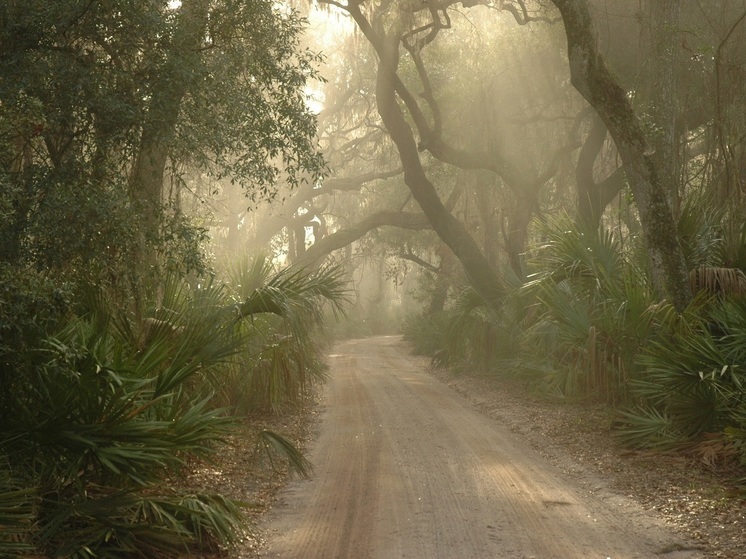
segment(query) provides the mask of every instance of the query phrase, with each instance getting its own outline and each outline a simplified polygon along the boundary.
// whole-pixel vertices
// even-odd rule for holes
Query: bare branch
[[[404,169],[398,168],[393,170],[367,173],[359,176],[328,179],[324,182],[322,187],[314,190],[314,196],[321,194],[327,193],[333,190],[345,191],[358,190],[365,184],[378,180],[382,180],[402,174]]]
[[[325,106],[323,110],[321,110],[317,116],[317,119],[320,123],[328,119],[332,116],[337,113],[345,107],[348,100],[352,97],[355,92],[355,88],[348,88],[339,98],[335,99],[333,103]]]
[[[434,40],[438,33],[442,29],[446,29],[451,27],[451,22],[445,6],[442,8],[443,17],[445,21],[442,21],[439,15],[439,8],[431,5],[427,3],[431,18],[431,23],[416,28],[402,35],[401,39],[406,48],[419,51]],[[406,41],[410,37],[417,37],[417,35],[421,35],[424,31],[428,31],[427,35],[423,38],[416,38],[415,42],[411,45]]]
[[[501,3],[497,9],[506,10],[512,14],[516,22],[520,25],[525,25],[531,22],[535,22],[540,21],[552,24],[556,23],[562,20],[562,17],[552,18],[545,16],[531,16],[528,11],[526,6],[524,0],[514,0],[520,7],[522,11],[519,12],[517,7],[511,3]]]
[[[339,230],[324,237],[309,247],[303,256],[302,264],[312,264],[318,261],[335,250],[345,247],[359,239],[372,230],[385,226],[392,226],[412,230],[419,230],[431,228],[428,221],[423,213],[399,212],[383,211],[371,215],[351,227]]]
[[[398,257],[403,259],[408,260],[420,266],[433,273],[437,274],[441,274],[442,272],[439,268],[422,259],[413,253],[409,250],[397,254]]]
[[[267,216],[257,227],[257,233],[254,240],[255,244],[262,246],[269,242],[271,238],[289,224],[298,210],[316,197],[336,191],[351,191],[358,190],[366,184],[378,180],[383,180],[402,174],[403,169],[392,170],[366,174],[355,177],[346,177],[326,180],[321,187],[314,188],[311,184],[304,185],[295,191],[294,196],[286,201],[282,207],[283,213]]]

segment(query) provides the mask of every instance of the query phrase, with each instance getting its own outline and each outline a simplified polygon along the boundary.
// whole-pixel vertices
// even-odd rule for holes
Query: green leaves
[[[161,307],[153,313],[158,317],[137,322],[125,316],[109,318],[106,312],[69,320],[58,332],[20,359],[15,355],[12,393],[6,396],[0,440],[0,455],[12,458],[12,471],[21,487],[37,486],[34,490],[1,492],[6,498],[21,497],[40,504],[33,512],[34,524],[21,527],[32,532],[38,546],[58,555],[76,557],[124,557],[135,553],[146,556],[195,543],[210,545],[229,542],[242,522],[237,506],[219,497],[168,495],[160,485],[165,475],[177,471],[189,457],[209,456],[230,432],[235,423],[200,387],[204,373],[224,363],[240,347],[222,289],[207,285],[193,289],[173,279],[164,287]]]
[[[323,341],[319,336],[320,329],[329,313],[336,315],[344,312],[349,294],[340,268],[313,270],[290,268],[274,273],[266,256],[252,260],[242,262],[231,270],[233,297],[236,302],[236,329],[246,343],[240,356],[215,383],[221,399],[243,412],[253,408],[281,411],[284,405],[295,403],[305,390],[308,382],[323,377],[324,371],[322,356]]]
[[[36,488],[24,486],[23,480],[13,478],[4,464],[0,464],[0,558],[15,558],[31,552],[33,548],[27,536],[35,518],[34,509],[36,502]]]
[[[323,171],[323,161],[317,149],[315,135],[315,118],[306,107],[303,89],[306,83],[317,76],[314,67],[321,61],[319,56],[299,47],[299,40],[305,21],[297,14],[266,0],[247,2],[222,0],[213,4],[210,16],[207,45],[200,57],[201,77],[190,84],[189,95],[184,98],[181,109],[183,117],[178,125],[173,147],[179,158],[193,163],[211,173],[225,174],[245,186],[252,201],[273,198],[281,175],[286,176],[291,184],[298,184],[304,172],[313,178]]]
[[[200,192],[207,177],[225,178],[243,185],[249,198],[273,199],[279,183],[315,182],[325,169],[317,144],[315,116],[306,107],[305,84],[317,77],[315,67],[321,58],[300,46],[305,20],[294,11],[269,0],[239,2],[234,0],[169,2],[127,1],[112,9],[108,3],[82,3],[77,0],[30,0],[2,6],[0,76],[0,235],[5,241],[0,248],[0,258],[20,267],[31,265],[76,282],[114,285],[125,302],[139,281],[135,274],[147,275],[157,265],[182,273],[205,272],[204,247],[207,229],[188,214],[188,190],[205,202]],[[132,267],[145,254],[155,257],[133,273]]]
[[[263,430],[259,435],[257,446],[259,450],[263,451],[274,468],[276,468],[276,458],[286,459],[291,469],[305,479],[309,476],[312,470],[312,464],[286,439],[277,433],[267,430]]]
[[[746,323],[746,304],[742,301],[725,301],[716,302],[708,314],[701,311],[698,317],[690,318],[689,328],[670,327],[654,342],[648,345],[638,360],[644,372],[632,383],[631,392],[638,405],[624,412],[618,434],[623,441],[634,446],[670,449],[685,446],[697,448],[700,442],[708,453],[708,463],[730,459],[734,455],[739,456],[742,463],[746,463],[744,436],[746,425],[744,390],[746,383],[746,355],[743,348],[743,334]],[[714,446],[711,440],[714,435],[721,442]],[[720,456],[711,456],[717,447]]]
[[[661,413],[654,408],[642,408],[633,412],[620,412],[619,426],[615,434],[626,446],[637,448],[653,448],[659,450],[669,450],[675,447],[680,439],[680,434],[676,432],[670,417]]]
[[[323,321],[322,307],[327,304],[335,314],[343,312],[344,306],[348,299],[348,293],[339,268],[329,267],[313,272],[303,269],[287,268],[272,277],[267,283],[256,288],[239,307],[240,316],[245,317],[260,313],[267,312],[279,315],[293,322],[304,320]]]
[[[614,401],[626,397],[628,382],[636,373],[635,355],[654,333],[658,314],[653,307],[653,297],[645,274],[615,235],[603,228],[597,231],[578,226],[566,216],[544,219],[540,230],[545,241],[532,253],[532,266],[539,270],[521,290],[523,298],[535,301],[535,319],[528,326],[524,340],[527,360],[545,359],[543,381],[551,391],[566,395],[597,395]]]
[[[259,408],[277,409],[296,400],[309,381],[324,374],[315,332],[329,307],[341,313],[347,295],[339,270],[288,270],[274,274],[266,260],[259,259],[238,275],[235,289],[208,278],[192,284],[172,276],[159,289],[159,306],[143,310],[143,318],[113,311],[97,289],[86,298],[94,311],[85,316],[50,321],[54,336],[38,330],[26,346],[3,351],[3,403],[0,439],[0,475],[0,556],[27,549],[68,557],[118,557],[167,555],[176,549],[203,546],[211,549],[230,544],[244,527],[239,504],[216,495],[181,495],[164,487],[164,477],[177,473],[190,459],[207,459],[226,441],[237,421],[228,413]],[[310,463],[280,434],[263,432],[258,443],[274,461],[279,456],[304,476],[310,471]],[[232,304],[245,293],[245,306]],[[265,313],[271,303],[278,314]]]
[[[160,495],[139,495],[131,490],[108,492],[103,488],[93,488],[84,495],[73,495],[63,502],[43,503],[51,507],[37,535],[39,545],[62,557],[75,557],[80,559],[172,556],[180,550],[188,554],[190,546],[216,552],[219,543],[225,545],[233,543],[245,528],[241,512],[242,504],[219,496],[198,494],[178,495],[164,492]]]

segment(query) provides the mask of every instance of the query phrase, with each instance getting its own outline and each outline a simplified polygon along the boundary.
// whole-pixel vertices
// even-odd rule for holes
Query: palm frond
[[[675,431],[672,420],[666,415],[653,408],[643,408],[633,411],[619,411],[620,417],[614,434],[625,445],[634,448],[651,448],[659,450],[669,450],[680,444],[681,438]]]
[[[739,269],[735,268],[713,267],[705,267],[704,265],[689,272],[689,279],[691,288],[694,293],[703,292],[709,295],[728,296],[743,296],[746,292],[746,275]]]
[[[246,504],[217,495],[196,494],[187,494],[174,499],[157,501],[156,500],[140,501],[143,505],[147,503],[151,510],[157,506],[161,513],[176,521],[170,525],[173,530],[184,530],[194,542],[201,548],[217,551],[220,546],[230,545],[236,542],[246,527],[242,510]]]
[[[646,406],[650,406],[667,415],[680,441],[696,439],[707,433],[738,426],[737,411],[743,403],[743,389],[746,384],[746,355],[740,343],[730,344],[737,337],[728,333],[731,325],[738,329],[738,324],[746,320],[746,307],[741,303],[723,302],[711,311],[718,328],[700,318],[687,328],[674,328],[648,346],[638,360],[644,372],[632,385],[632,393]],[[744,307],[744,313],[735,310]]]
[[[723,249],[724,241],[720,225],[724,217],[722,210],[718,209],[718,204],[714,204],[704,196],[693,195],[688,197],[682,209],[677,224],[679,239],[684,255],[686,263],[689,269],[717,266]]]
[[[0,558],[17,558],[33,551],[33,547],[30,541],[30,536],[35,516],[34,506],[37,500],[37,487],[27,487],[21,480],[13,479],[9,471],[0,467]]]
[[[264,452],[272,467],[276,469],[278,466],[277,459],[286,460],[292,471],[304,478],[309,477],[313,469],[311,462],[288,440],[274,431],[264,430],[259,433],[257,444],[258,449]]]
[[[266,254],[258,254],[252,258],[246,255],[231,262],[227,271],[227,284],[238,301],[244,301],[250,297],[253,292],[267,284],[273,270],[272,263]]]
[[[319,335],[328,308],[336,315],[344,312],[349,297],[342,269],[333,267],[316,270],[289,268],[274,274],[265,258],[261,257],[250,262],[246,261],[230,273],[231,281],[241,282],[239,286],[227,285],[233,299],[243,298],[229,310],[234,318],[232,325],[235,333],[243,342],[240,356],[212,380],[221,402],[242,413],[255,408],[280,412],[284,405],[296,403],[305,390],[309,382],[323,378],[324,370]]]
[[[546,240],[532,252],[532,256],[541,271],[534,275],[525,288],[529,289],[538,282],[550,281],[557,283],[570,280],[578,289],[582,289],[590,294],[596,289],[597,278],[603,278],[608,283],[620,278],[623,261],[617,237],[608,229],[591,230],[575,224],[566,214],[553,217],[544,217],[541,223],[541,235]]]
[[[349,292],[340,267],[328,267],[316,271],[288,268],[275,275],[264,285],[257,288],[244,300],[239,309],[239,316],[245,317],[260,313],[267,312],[290,318],[306,316],[317,322],[323,320],[322,307],[327,303],[335,313],[344,313],[345,306],[349,301]]]
[[[190,494],[178,496],[142,496],[130,491],[103,493],[93,491],[88,495],[76,497],[63,502],[56,500],[46,505],[46,513],[42,518],[37,536],[38,545],[55,556],[66,557],[121,559],[132,557],[172,556],[180,550],[186,553],[192,545],[217,552],[219,547],[233,544],[246,528],[242,510],[243,504],[218,495]]]

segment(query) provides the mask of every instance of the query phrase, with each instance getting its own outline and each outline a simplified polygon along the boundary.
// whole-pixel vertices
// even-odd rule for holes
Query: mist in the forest
[[[445,211],[454,216],[483,258],[476,266],[489,266],[500,277],[522,281],[530,273],[528,258],[543,235],[541,225],[550,216],[565,215],[580,222],[613,226],[632,238],[643,226],[632,201],[620,152],[598,113],[572,84],[564,26],[557,11],[544,2],[469,6],[448,3],[436,11],[413,8],[411,3],[394,3],[382,14],[372,5],[360,17],[379,22],[379,36],[399,32],[396,101],[417,145],[418,164]],[[364,33],[349,12],[324,3],[304,8],[310,22],[303,44],[322,55],[318,78],[305,87],[308,109],[317,114],[318,144],[327,166],[321,178],[306,177],[293,190],[279,181],[271,201],[247,202],[245,192],[223,180],[207,187],[217,193],[208,203],[216,255],[267,252],[278,265],[320,266],[332,262],[344,266],[355,287],[356,319],[367,324],[401,320],[401,308],[433,311],[469,284],[471,273],[450,241],[434,229],[404,177],[405,156],[390,135],[377,108],[377,78],[382,71],[376,36]],[[703,154],[709,131],[735,130],[742,116],[730,117],[742,92],[744,26],[739,24],[739,3],[618,2],[596,1],[590,5],[599,51],[632,104],[641,129],[647,134],[646,152],[666,155],[679,184],[668,186],[672,207],[680,212],[687,192],[704,183],[715,185],[724,182]],[[742,155],[724,155],[734,167],[744,166]],[[673,154],[672,134],[679,142]]]
[[[245,419],[297,411],[327,370],[325,355],[333,338],[401,334],[394,343],[451,370],[518,379],[556,400],[585,402],[625,410],[611,425],[623,445],[660,452],[687,448],[688,458],[744,479],[746,424],[743,394],[746,363],[746,0],[319,0],[308,2],[209,0],[122,2],[7,0],[0,4],[0,495],[8,521],[0,529],[0,555],[122,557],[135,551],[168,556],[178,549],[223,549],[244,532],[239,507],[220,496],[171,487],[182,469],[204,463]],[[261,447],[278,451],[303,475],[309,465],[287,440],[263,430]]]

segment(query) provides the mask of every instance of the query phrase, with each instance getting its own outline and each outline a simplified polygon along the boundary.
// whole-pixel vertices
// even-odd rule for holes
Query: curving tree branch
[[[309,247],[297,263],[302,266],[314,265],[327,255],[335,250],[346,247],[372,230],[385,226],[392,226],[412,230],[430,229],[429,221],[423,213],[383,211],[371,215],[356,224],[328,235],[319,240]]]
[[[299,209],[321,195],[329,194],[335,191],[354,191],[359,190],[365,185],[378,180],[383,180],[397,176],[403,173],[403,169],[398,169],[367,173],[354,177],[343,177],[325,180],[322,186],[316,187],[310,184],[304,184],[295,191],[295,195],[284,203],[282,207],[282,213],[270,215],[257,226],[257,232],[252,242],[259,246],[264,246],[281,230],[292,223],[293,217]]]

